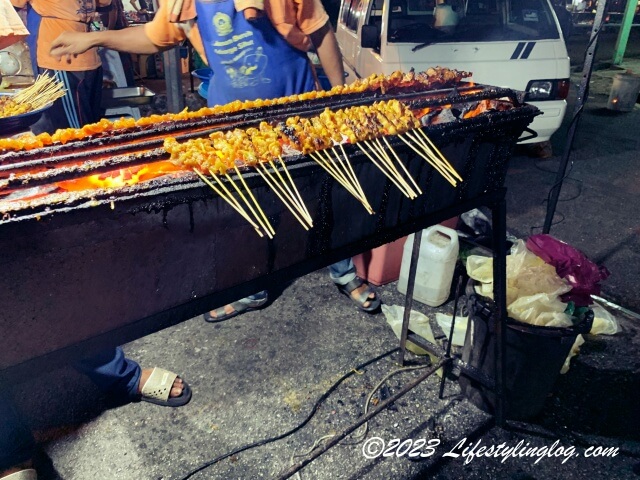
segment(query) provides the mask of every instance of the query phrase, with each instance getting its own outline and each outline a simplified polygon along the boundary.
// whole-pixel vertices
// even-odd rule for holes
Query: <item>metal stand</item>
[[[582,76],[573,117],[568,131],[561,162],[558,169],[555,182],[552,188],[549,200],[543,229],[543,233],[548,234],[550,230],[552,223],[563,182],[566,176],[566,171],[578,123],[588,98],[588,88],[590,81],[598,42],[598,38],[604,19],[607,6],[607,0],[601,0],[597,2],[597,9],[590,39],[585,55],[585,59]]]
[[[505,362],[507,309],[506,304],[506,214],[505,189],[501,189],[491,203],[485,206],[491,208],[493,228],[493,259],[494,297],[498,314],[495,327],[497,339],[495,357],[495,381],[482,378],[481,381],[488,387],[494,389],[497,398],[496,407],[496,422],[498,426],[503,426],[505,422],[505,396],[506,374]],[[453,333],[453,324],[449,334],[449,344],[446,351],[437,346],[432,344],[409,330],[409,319],[412,306],[416,272],[419,255],[422,232],[418,231],[415,235],[409,272],[400,344],[399,363],[404,366],[407,339],[434,355],[447,360],[450,360],[450,349]],[[445,376],[443,373],[443,378],[440,388],[440,397],[442,398]]]

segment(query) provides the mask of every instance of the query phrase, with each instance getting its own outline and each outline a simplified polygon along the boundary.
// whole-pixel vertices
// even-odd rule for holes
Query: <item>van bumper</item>
[[[535,118],[529,128],[537,133],[537,137],[521,142],[522,144],[533,143],[548,141],[553,133],[555,133],[561,125],[565,115],[567,106],[566,101],[562,100],[557,101],[527,102],[535,106],[543,113]],[[530,135],[525,131],[522,137]]]

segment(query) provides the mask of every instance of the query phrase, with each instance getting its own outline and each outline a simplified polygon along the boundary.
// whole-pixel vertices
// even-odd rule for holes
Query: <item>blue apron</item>
[[[213,72],[208,91],[208,105],[225,104],[235,100],[248,100],[274,98],[307,92],[316,89],[307,54],[291,46],[276,30],[266,15],[250,22],[245,19],[243,12],[236,12],[233,0],[197,0],[198,29],[202,39],[209,66]]]

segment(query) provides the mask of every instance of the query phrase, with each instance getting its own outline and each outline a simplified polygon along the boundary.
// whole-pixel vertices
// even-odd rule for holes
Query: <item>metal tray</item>
[[[115,108],[129,106],[133,106],[149,104],[155,96],[155,93],[151,90],[145,87],[117,87],[119,88],[102,89],[102,99],[101,104],[102,108]]]
[[[30,126],[39,120],[43,112],[52,106],[53,102],[52,102],[37,110],[35,110],[18,115],[6,117],[0,117],[0,137],[4,137],[16,133],[28,131]],[[6,93],[0,92],[0,95],[5,96],[11,96],[15,93]]]

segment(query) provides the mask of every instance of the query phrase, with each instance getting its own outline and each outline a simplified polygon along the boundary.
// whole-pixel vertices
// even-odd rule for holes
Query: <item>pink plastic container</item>
[[[356,267],[358,276],[368,282],[378,286],[399,280],[404,245],[407,237],[403,237],[395,241],[381,246],[353,257],[353,261]],[[455,229],[458,220],[457,216],[440,223],[442,225]]]
[[[400,273],[404,244],[407,237],[403,237],[395,241],[381,246],[353,257],[353,261],[356,267],[358,276],[370,283],[379,286],[398,280]]]

